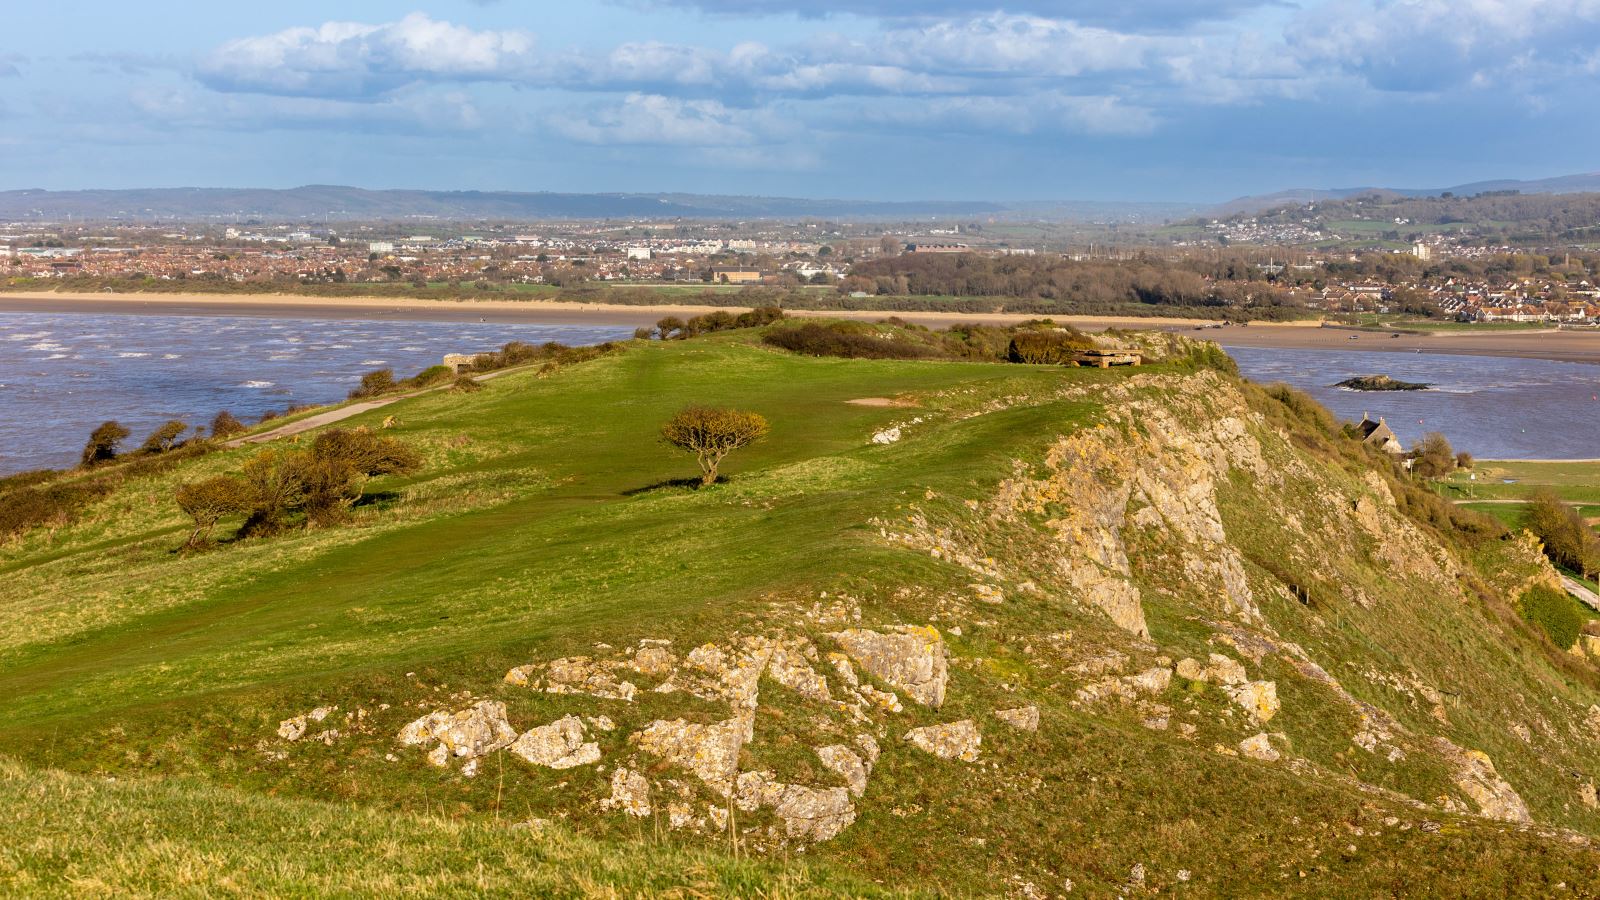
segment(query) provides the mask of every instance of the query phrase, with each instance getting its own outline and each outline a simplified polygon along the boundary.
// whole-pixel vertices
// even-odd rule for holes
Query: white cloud
[[[688,100],[658,95],[635,93],[627,96],[620,104],[602,106],[577,117],[557,118],[555,128],[569,139],[589,144],[632,144],[698,146],[736,146],[758,143],[756,128],[763,124],[763,113],[732,109],[715,100]]]
[[[331,21],[315,28],[303,27],[228,42],[200,61],[196,74],[207,85],[220,90],[309,96],[374,97],[411,84],[427,81],[513,80],[527,76],[533,64],[534,38],[522,31],[478,31],[414,13],[396,22],[378,25]]]
[[[1298,15],[1285,32],[1290,51],[1311,62],[1359,77],[1372,86],[1390,91],[1438,91],[1461,87],[1483,88],[1500,87],[1520,80],[1562,77],[1580,70],[1584,56],[1600,45],[1600,0],[1332,0]]]

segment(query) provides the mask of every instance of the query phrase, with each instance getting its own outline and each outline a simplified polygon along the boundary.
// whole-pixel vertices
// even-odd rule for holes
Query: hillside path
[[[1600,596],[1581,582],[1562,574],[1562,582],[1567,591],[1580,601],[1590,608],[1600,612]]]
[[[329,410],[256,434],[249,435],[225,442],[223,446],[230,449],[250,444],[257,444],[291,436],[351,418],[396,402],[449,388],[448,383],[421,390],[354,403]],[[528,368],[527,366],[518,366],[470,376],[476,381],[481,382]]]

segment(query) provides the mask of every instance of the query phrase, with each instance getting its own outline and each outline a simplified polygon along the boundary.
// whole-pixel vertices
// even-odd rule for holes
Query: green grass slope
[[[251,449],[218,452],[126,484],[71,527],[25,535],[0,555],[1,795],[22,817],[0,824],[0,883],[18,891],[255,892],[858,893],[864,886],[961,894],[1165,891],[1238,896],[1591,892],[1600,872],[1593,776],[1600,771],[1600,683],[1590,662],[1556,650],[1514,612],[1523,589],[1551,574],[1524,543],[1441,534],[1405,515],[1378,463],[1260,391],[1183,357],[1135,371],[795,357],[738,332],[682,342],[630,344],[623,352],[546,375],[508,374],[475,395],[430,394],[384,408],[428,462],[419,475],[374,481],[350,526],[229,542],[205,554],[175,554],[186,530],[170,496],[177,482],[235,469]],[[501,751],[439,767],[396,738],[419,715],[466,710],[499,702],[516,732],[573,717],[596,757],[556,769]],[[679,484],[694,468],[654,438],[661,421],[687,402],[737,405],[766,415],[772,436],[730,459],[727,482],[697,491]],[[911,668],[876,668],[847,646],[849,628],[891,635],[915,625]],[[968,722],[982,742],[963,758],[939,758],[906,739],[911,730]],[[882,748],[857,785],[817,750]],[[649,787],[649,814],[629,816],[610,802],[627,773]],[[600,675],[581,690],[552,692],[560,659]],[[320,707],[331,710],[295,741],[280,737],[280,724]],[[667,728],[730,737],[672,748],[656,738]],[[1036,707],[1038,730],[1013,728],[997,711]],[[944,674],[940,703],[929,699],[920,662]],[[631,699],[593,695],[624,679],[638,688]],[[528,685],[505,675],[532,664]]]

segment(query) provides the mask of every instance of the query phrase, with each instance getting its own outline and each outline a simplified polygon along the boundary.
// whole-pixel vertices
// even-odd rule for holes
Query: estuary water
[[[1345,420],[1359,420],[1364,413],[1384,418],[1408,447],[1429,431],[1445,433],[1454,447],[1481,458],[1572,459],[1600,458],[1600,365],[1517,358],[1359,351],[1337,351],[1228,347],[1243,375],[1261,383],[1284,382],[1307,392]],[[1410,392],[1362,392],[1333,386],[1347,378],[1381,373],[1402,381],[1430,383],[1432,390]]]
[[[0,474],[74,464],[90,429],[111,418],[132,429],[131,445],[168,418],[202,425],[223,408],[248,422],[291,405],[338,401],[371,369],[392,368],[402,378],[439,362],[445,353],[485,351],[512,341],[588,344],[631,336],[630,327],[598,326],[41,313],[0,313]],[[1364,412],[1384,417],[1408,446],[1433,430],[1444,432],[1455,446],[1483,458],[1600,458],[1600,365],[1500,357],[1229,347],[1244,375],[1262,383],[1281,381],[1305,390],[1343,418],[1358,420]],[[1359,392],[1333,387],[1338,381],[1369,373],[1434,384],[1425,392]]]
[[[404,378],[440,361],[445,353],[478,353],[511,342],[589,344],[630,337],[633,329],[610,326],[343,321],[225,317],[0,313],[0,474],[75,464],[88,433],[101,422],[115,418],[134,433],[126,443],[136,446],[153,428],[174,417],[199,426],[225,408],[247,423],[291,405],[325,403],[343,399],[365,372],[388,367]]]

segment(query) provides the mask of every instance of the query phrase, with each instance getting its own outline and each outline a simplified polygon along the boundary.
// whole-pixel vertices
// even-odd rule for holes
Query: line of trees
[[[1077,311],[1117,311],[1129,306],[1186,307],[1222,307],[1288,313],[1298,308],[1284,291],[1269,283],[1258,268],[1243,260],[1189,258],[1173,261],[1143,255],[1127,260],[1076,260],[1054,255],[996,257],[972,253],[948,254],[912,254],[868,260],[855,266],[840,285],[839,292],[897,296],[1000,297],[1049,302]]]

